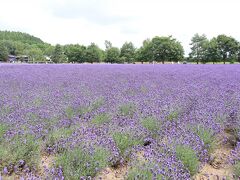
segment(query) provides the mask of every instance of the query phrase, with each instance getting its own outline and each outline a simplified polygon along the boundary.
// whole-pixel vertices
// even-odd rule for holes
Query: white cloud
[[[33,0],[24,0],[20,1],[16,0],[5,0],[0,7],[0,26],[1,30],[10,30],[27,32],[40,38],[47,42],[54,44],[58,43],[62,44],[73,43],[78,43],[87,45],[91,42],[96,42],[100,47],[104,48],[104,40],[110,40],[114,45],[119,47],[126,41],[133,41],[138,48],[144,39],[153,37],[157,35],[171,35],[181,41],[187,53],[189,52],[189,45],[191,37],[196,33],[204,33],[210,38],[222,33],[233,36],[240,41],[238,19],[240,16],[239,8],[240,4],[239,0],[177,0]]]

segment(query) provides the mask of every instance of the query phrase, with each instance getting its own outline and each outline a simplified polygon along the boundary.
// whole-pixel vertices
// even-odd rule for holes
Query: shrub
[[[135,105],[132,103],[127,103],[129,104],[124,104],[119,107],[119,111],[121,115],[125,116],[129,116],[132,117],[133,116],[136,109]]]
[[[95,116],[92,120],[92,123],[98,125],[99,125],[110,122],[111,118],[110,117],[107,113],[101,113],[103,114],[99,114]]]
[[[105,102],[104,98],[102,97],[97,98],[94,102],[92,102],[90,107],[91,109],[91,111],[93,111],[101,107]]]
[[[120,154],[123,156],[127,149],[128,149],[132,147],[143,143],[144,142],[140,139],[135,138],[130,135],[131,134],[125,133],[121,133],[117,132],[113,134],[113,138],[116,144],[120,151]]]
[[[141,121],[142,126],[151,132],[155,133],[160,129],[160,125],[157,120],[158,119],[154,119],[156,118],[150,116],[150,117],[143,118]]]
[[[86,152],[81,148],[76,148],[70,151],[66,151],[62,154],[56,157],[56,164],[59,168],[61,165],[63,172],[64,176],[68,178],[69,179],[80,179],[81,177],[85,177],[89,176],[94,177],[99,170],[107,166],[108,164],[108,157],[110,153],[106,150],[102,148],[96,148],[93,154],[88,153],[90,152]]]
[[[50,147],[51,148],[62,138],[66,138],[70,136],[73,132],[73,129],[69,128],[62,128],[58,129],[51,131],[46,139],[46,141],[44,143],[44,150],[46,150]],[[58,147],[57,152],[61,152],[65,150],[64,148]]]
[[[240,175],[240,161],[238,161],[234,166],[234,173],[239,179]]]
[[[172,121],[178,118],[179,114],[179,112],[177,111],[172,111],[174,110],[170,111],[169,115],[167,116],[167,120]]]
[[[66,116],[68,119],[72,119],[74,115],[74,111],[72,107],[71,108],[70,106],[66,108],[65,112]]]
[[[6,132],[8,128],[7,125],[3,124],[0,124],[0,143],[2,140],[3,136]]]
[[[16,165],[20,160],[26,162],[27,165],[31,167],[38,167],[38,166],[40,159],[40,152],[39,143],[36,141],[34,137],[30,135],[25,135],[27,136],[19,137],[21,136],[17,136],[10,142],[5,142],[4,146],[1,145],[0,150],[0,159],[2,163],[0,165],[5,166],[9,166],[7,165],[12,164]]]
[[[153,164],[148,163],[144,164],[139,163],[142,165],[139,165],[139,164],[133,167],[132,166],[128,172],[127,176],[127,180],[134,180],[139,179],[150,180],[154,179],[157,180],[161,180],[162,178],[163,177],[159,174],[155,175],[155,178],[153,173],[154,172],[150,170],[154,168]]]
[[[191,148],[187,146],[182,145],[178,145],[176,148],[176,155],[178,159],[182,161],[183,165],[189,170],[191,176],[192,176],[198,172],[199,162],[198,158],[194,150]]]
[[[215,143],[214,133],[213,130],[209,129],[210,128],[205,128],[201,126],[197,126],[199,127],[196,127],[193,129],[195,133],[199,136],[202,141],[203,141],[206,148],[207,149],[211,152],[214,149]]]

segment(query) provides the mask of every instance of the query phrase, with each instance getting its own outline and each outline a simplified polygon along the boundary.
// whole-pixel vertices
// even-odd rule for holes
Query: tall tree
[[[46,60],[43,53],[41,49],[38,48],[33,46],[33,47],[30,48],[24,51],[24,54],[28,55],[30,60],[33,62],[44,62]]]
[[[67,58],[62,49],[61,45],[58,44],[56,45],[51,58],[54,63],[62,63],[67,62]]]
[[[7,61],[8,57],[8,51],[6,47],[1,43],[0,44],[0,61]]]
[[[153,60],[152,45],[152,43],[150,39],[146,39],[145,41],[144,39],[142,46],[137,50],[136,55],[136,59],[142,62],[142,63],[147,61],[152,62]]]
[[[221,59],[224,63],[225,64],[227,60],[237,59],[236,58],[238,50],[238,43],[233,37],[224,35],[223,33],[222,35],[218,35],[217,38],[217,46],[221,56]]]
[[[101,60],[102,53],[101,50],[96,44],[92,43],[90,43],[92,44],[88,46],[86,50],[86,61],[90,63],[96,62],[100,62]]]
[[[109,41],[105,41],[105,62],[112,63],[119,63],[121,62],[120,57],[120,51],[117,47],[113,47],[111,42]]]
[[[217,40],[215,37],[213,38],[208,42],[206,51],[204,59],[207,59],[208,62],[213,62],[213,64],[221,59],[219,50],[218,49]]]
[[[121,59],[125,62],[132,63],[134,63],[135,59],[135,55],[136,49],[133,44],[132,42],[125,42],[122,46],[120,50],[120,55]]]
[[[192,37],[191,41],[190,46],[191,44],[191,52],[189,54],[190,59],[194,60],[198,65],[199,61],[204,62],[206,62],[206,52],[208,43],[208,39],[207,39],[206,35],[202,34],[203,35],[196,34]]]
[[[182,60],[184,57],[184,51],[182,46],[180,42],[170,36],[168,37],[159,37],[157,36],[152,39],[152,43],[151,47],[153,55],[153,60],[158,62],[162,62],[163,65],[165,61],[174,61],[174,62]]]
[[[72,44],[68,45],[65,45],[64,48],[65,53],[68,58],[68,62],[72,62],[83,63],[86,61],[86,47],[82,45],[76,44]]]

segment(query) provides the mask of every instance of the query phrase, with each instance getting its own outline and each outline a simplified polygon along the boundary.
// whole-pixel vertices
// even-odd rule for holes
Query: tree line
[[[77,44],[59,45],[53,46],[44,42],[40,39],[25,33],[5,31],[0,31],[0,61],[7,61],[9,55],[27,55],[34,62],[45,62],[49,56],[54,63],[82,63],[86,62],[91,63],[96,62],[119,63],[152,62],[158,62],[165,63],[166,61],[171,62],[186,61],[199,63],[218,62],[240,62],[240,43],[232,37],[223,34],[208,40],[205,34],[202,35],[196,34],[192,37],[190,45],[191,47],[191,51],[187,57],[184,57],[184,49],[180,42],[171,36],[158,36],[144,40],[140,48],[136,48],[132,42],[125,42],[121,48],[113,46],[111,42],[106,40],[104,50],[94,43],[87,46]]]

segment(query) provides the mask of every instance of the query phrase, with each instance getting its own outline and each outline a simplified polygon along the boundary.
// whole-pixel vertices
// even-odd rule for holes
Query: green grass
[[[189,170],[191,176],[192,176],[198,172],[199,162],[198,158],[194,150],[191,148],[187,146],[182,145],[178,145],[176,148],[176,155],[178,159],[182,161],[183,165]]]
[[[96,115],[92,120],[92,123],[97,125],[101,125],[105,123],[107,123],[111,121],[111,119],[110,115],[106,113],[104,113]]]
[[[0,163],[1,161],[0,168],[2,168],[10,164],[17,165],[20,160],[24,160],[28,166],[33,167],[38,167],[40,160],[40,150],[39,143],[35,138],[30,135],[25,135],[27,136],[17,136],[12,139],[11,142],[5,142],[1,144],[0,149]]]
[[[203,141],[206,148],[207,150],[208,148],[209,153],[210,151],[211,153],[216,145],[215,139],[214,137],[214,133],[212,129],[211,131],[211,129],[200,126],[196,127],[194,127],[193,130],[200,138]]]
[[[134,146],[139,145],[143,143],[142,139],[139,139],[135,138],[131,135],[127,133],[122,133],[116,132],[113,134],[113,138],[117,146],[120,151],[120,154],[123,156],[127,149],[129,149],[133,147]]]
[[[110,154],[108,151],[102,148],[96,148],[94,153],[92,155],[88,152],[83,151],[82,148],[75,148],[75,149],[71,151],[67,151],[60,155],[56,157],[56,164],[59,168],[60,165],[63,169],[63,173],[65,177],[72,180],[76,180],[81,179],[79,178],[83,176],[85,177],[89,176],[94,177],[100,169],[102,169],[108,166],[108,158]]]
[[[238,177],[240,177],[240,161],[238,161],[234,166],[234,174]]]
[[[180,113],[176,110],[171,110],[169,113],[168,117],[167,115],[167,120],[172,121],[176,120],[178,118],[179,114]]]
[[[8,129],[8,126],[4,124],[0,124],[0,143],[2,140],[4,135]]]
[[[94,101],[88,106],[83,106],[78,108],[77,111],[78,115],[79,115],[81,116],[94,111],[98,109],[99,108],[104,105],[105,101],[106,100],[102,97],[97,98],[95,101]]]
[[[91,111],[97,110],[99,108],[104,105],[105,101],[106,100],[102,97],[97,98],[95,101],[93,101],[90,106]]]
[[[132,103],[126,103],[128,104],[124,104],[119,107],[119,113],[124,116],[127,116],[132,117],[133,116],[135,111],[136,111],[136,108],[134,104]]]
[[[155,133],[160,129],[160,125],[157,120],[157,119],[151,116],[145,118],[144,117],[141,121],[142,126],[148,130],[153,133]]]
[[[56,129],[50,132],[46,139],[45,143],[44,141],[43,150],[44,150],[49,147],[53,147],[61,138],[66,138],[70,136],[73,132],[73,129],[71,128],[59,128],[61,129]],[[59,153],[65,151],[66,149],[58,147],[60,148],[56,151]]]
[[[65,113],[65,114],[68,119],[72,119],[74,115],[74,109],[70,106],[66,108]]]
[[[128,172],[127,176],[127,180],[135,180],[139,179],[146,180],[151,180],[153,179],[158,180],[162,180],[162,176],[158,174],[155,178],[151,171],[150,169],[154,166],[149,165],[145,165],[141,168],[138,166],[132,167]]]

